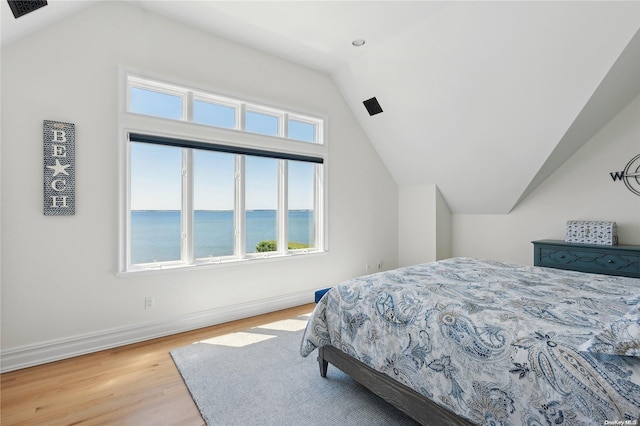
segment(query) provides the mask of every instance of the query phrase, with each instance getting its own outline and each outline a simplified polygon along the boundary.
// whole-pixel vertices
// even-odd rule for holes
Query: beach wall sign
[[[44,176],[44,215],[51,216],[75,215],[75,124],[45,120],[43,124]]]

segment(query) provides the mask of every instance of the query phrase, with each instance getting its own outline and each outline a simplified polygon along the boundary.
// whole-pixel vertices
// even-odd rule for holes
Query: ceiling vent
[[[16,19],[48,4],[46,0],[42,1],[21,1],[7,0],[8,3],[13,14]]]
[[[363,103],[368,112],[370,116],[383,112],[383,111],[380,105],[375,97],[374,97],[367,100],[363,101]]]

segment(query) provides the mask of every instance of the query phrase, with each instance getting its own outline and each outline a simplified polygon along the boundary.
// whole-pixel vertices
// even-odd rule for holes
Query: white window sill
[[[212,260],[201,260],[192,264],[187,264],[179,262],[168,262],[155,264],[133,265],[127,270],[119,272],[115,276],[122,278],[153,274],[162,274],[170,272],[186,271],[244,265],[248,262],[259,262],[280,261],[284,260],[325,254],[326,250],[297,250],[283,254],[279,253],[267,254],[250,254],[245,258],[237,258],[233,257],[210,259]]]

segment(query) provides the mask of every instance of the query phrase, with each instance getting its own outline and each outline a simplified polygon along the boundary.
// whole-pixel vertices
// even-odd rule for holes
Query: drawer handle
[[[563,259],[565,256],[564,255],[560,255],[559,258]]]
[[[609,265],[610,264],[614,263],[614,261],[610,259],[608,261]]]

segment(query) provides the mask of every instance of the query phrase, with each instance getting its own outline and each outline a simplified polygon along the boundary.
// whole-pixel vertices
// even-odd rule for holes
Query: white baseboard
[[[0,352],[0,372],[6,372],[108,349],[209,326],[301,305],[313,302],[313,291],[308,290],[301,292],[193,313],[171,318],[160,322],[142,324],[56,340],[4,350]]]

